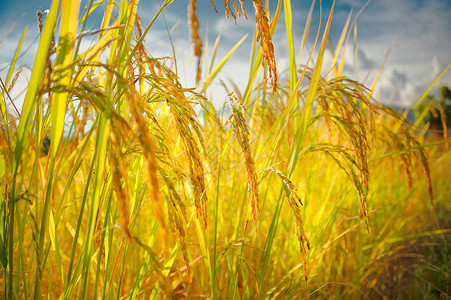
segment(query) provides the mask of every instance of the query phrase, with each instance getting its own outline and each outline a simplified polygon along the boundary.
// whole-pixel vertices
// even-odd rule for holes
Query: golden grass
[[[70,61],[52,61],[50,55],[61,52],[62,45],[53,43],[53,26],[41,23],[42,38],[38,60],[22,112],[17,114],[6,108],[11,101],[9,92],[20,74],[20,69],[12,80],[1,86],[0,109],[0,250],[2,298],[185,298],[208,297],[217,299],[252,298],[352,298],[386,296],[392,290],[385,285],[386,268],[397,254],[404,254],[409,245],[426,236],[440,237],[445,245],[448,228],[434,228],[434,214],[424,200],[428,194],[432,206],[446,207],[447,184],[440,164],[449,160],[449,151],[427,145],[427,139],[399,114],[369,98],[370,91],[357,81],[341,76],[341,67],[332,78],[321,77],[321,66],[328,38],[327,29],[320,47],[321,56],[316,66],[291,65],[289,79],[278,77],[271,34],[278,16],[270,23],[261,0],[253,0],[256,13],[255,41],[260,41],[263,66],[252,66],[248,87],[242,96],[236,85],[222,84],[229,90],[237,90],[227,97],[230,107],[216,111],[208,94],[211,82],[227,59],[205,76],[208,80],[197,89],[183,87],[167,59],[152,58],[142,42],[152,24],[142,26],[135,3],[119,5],[119,18],[111,21],[114,1],[108,2],[101,28],[91,33],[99,38],[85,53],[74,53]],[[66,131],[60,143],[48,145],[48,136],[55,124],[55,111],[48,109],[56,95],[65,95],[62,116]],[[189,4],[189,20],[195,55],[199,61],[196,82],[201,79],[202,44],[195,0]],[[236,18],[247,14],[241,1],[241,11],[234,1],[223,0],[226,16]],[[55,70],[73,73],[64,80],[59,80]],[[254,81],[259,70],[265,75],[263,82]],[[166,0],[155,17],[172,1]],[[266,67],[269,68],[270,83],[266,82]],[[81,34],[75,38],[75,46],[85,35]],[[53,10],[48,14],[56,19],[57,12]],[[256,230],[248,230],[250,221]]]
[[[267,62],[269,70],[269,76],[271,80],[272,90],[274,94],[277,88],[277,72],[275,58],[274,47],[272,41],[272,36],[270,30],[270,26],[268,18],[265,9],[264,11],[262,0],[253,0],[256,16],[256,37],[257,41],[260,41],[263,52],[263,62]],[[264,72],[264,77],[266,81],[266,72]]]
[[[305,283],[307,285],[308,278],[307,267],[307,250],[310,250],[310,244],[304,229],[302,215],[300,207],[303,205],[301,198],[297,194],[297,190],[293,183],[289,180],[287,176],[280,171],[270,167],[263,170],[259,175],[260,184],[269,173],[273,173],[277,175],[282,181],[287,200],[294,215],[295,219],[295,229],[297,237],[299,242],[299,246],[304,273]]]
[[[244,110],[235,95],[233,93],[228,96],[232,110],[232,114],[230,118],[233,118],[232,123],[234,132],[245,158],[245,165],[247,177],[249,201],[250,201],[252,218],[256,227],[260,212],[258,181],[254,161],[252,157],[250,146],[249,137],[250,136],[247,124],[242,111]]]

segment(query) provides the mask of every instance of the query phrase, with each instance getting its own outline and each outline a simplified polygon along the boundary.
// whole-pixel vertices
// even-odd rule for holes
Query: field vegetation
[[[246,17],[257,25],[250,54],[249,77],[245,91],[225,85],[228,95],[221,110],[216,110],[208,94],[216,77],[242,40],[231,46],[227,56],[208,63],[204,57],[195,0],[190,0],[188,15],[197,72],[196,87],[183,87],[170,59],[153,57],[142,42],[167,5],[185,5],[176,1],[166,0],[149,24],[143,24],[137,12],[138,1],[107,1],[101,26],[96,31],[85,31],[87,19],[101,8],[91,0],[83,10],[77,1],[54,1],[47,14],[38,15],[42,32],[23,106],[17,109],[9,92],[20,73],[14,66],[21,49],[19,44],[7,77],[1,79],[0,110],[0,226],[1,296],[5,299],[39,299],[212,298],[216,299],[295,298],[356,298],[451,297],[449,141],[446,132],[429,141],[427,122],[409,123],[404,115],[378,103],[372,96],[379,75],[369,87],[343,75],[345,47],[356,47],[356,18],[350,15],[336,46],[331,50],[329,33],[334,6],[322,9],[325,28],[310,29],[311,10],[307,20],[300,50],[294,47],[290,0],[280,0],[274,15],[269,16],[262,0],[253,0],[255,15],[233,1],[224,0],[226,14],[231,18]],[[285,77],[277,70],[272,35],[284,14],[290,65]],[[326,50],[333,52],[333,64],[323,65]],[[84,38],[97,40],[86,49],[79,47]],[[298,62],[299,54],[310,51],[308,61]],[[305,46],[308,37],[315,38],[312,50]]]

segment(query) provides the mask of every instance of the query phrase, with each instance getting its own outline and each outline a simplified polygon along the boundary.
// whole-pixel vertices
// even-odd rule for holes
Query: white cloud
[[[405,105],[414,103],[435,78],[451,61],[451,6],[449,2],[436,0],[425,1],[419,0],[372,0],[358,19],[358,40],[357,72],[354,74],[354,51],[352,35],[346,52],[345,72],[348,76],[360,80],[366,80],[365,84],[370,85],[378,71],[391,44],[403,29],[408,28],[394,46],[385,64],[375,96],[386,102],[393,93],[393,102]],[[208,27],[209,42],[208,40],[209,54],[207,60],[211,59],[212,49],[217,35],[221,33],[221,40],[216,59],[216,64],[245,33],[250,33],[246,41],[231,58],[220,75],[223,80],[230,76],[243,90],[247,78],[251,43],[254,30],[254,12],[251,2],[246,2],[248,21],[242,17],[237,19],[238,25],[234,24],[233,19],[225,19],[222,3],[216,0],[219,14],[215,13],[210,4],[198,7],[201,34],[203,38]],[[182,82],[188,86],[194,86],[195,60],[190,63],[193,53],[187,21],[187,7],[185,2],[171,4],[164,14],[173,40],[180,73],[182,77]],[[306,63],[307,53],[312,46],[312,39],[316,33],[319,13],[315,11],[310,30],[310,37],[302,61],[298,60],[300,43],[310,3],[293,1],[293,26],[297,63]],[[173,55],[163,18],[159,18],[150,31],[145,41],[151,55],[155,57]],[[354,14],[368,1],[364,0],[337,0],[331,31],[331,40],[336,44],[351,6],[354,8]],[[288,68],[286,37],[284,19],[282,11],[274,39],[278,70],[282,72]],[[23,27],[16,25],[17,30],[11,33],[0,47],[0,69],[6,66],[12,55]],[[141,1],[139,12],[146,26],[159,7],[157,3]],[[29,14],[27,21],[31,25],[24,46],[32,44],[33,37],[37,35],[36,21],[34,16]],[[37,43],[33,47],[18,63],[31,66]],[[438,84],[451,84],[451,70]],[[323,19],[327,18],[330,7],[323,7]],[[327,71],[331,60],[329,53],[323,71]],[[273,10],[275,2],[270,2]]]
[[[375,95],[379,100],[386,101],[393,95],[393,104],[408,106],[414,104],[442,70],[451,62],[451,10],[451,6],[441,1],[381,0],[371,2],[358,19],[358,37],[357,42],[359,50],[358,79],[363,80],[366,74],[371,71],[369,78],[365,83],[369,86],[383,63],[384,58],[392,43],[405,28],[405,31],[392,48],[384,67]],[[354,5],[358,10],[366,1],[343,0],[338,3],[346,3]],[[451,72],[447,73],[436,85],[451,84]],[[354,65],[347,60],[348,66]],[[436,92],[437,87],[431,91]],[[353,58],[353,54],[349,57]]]

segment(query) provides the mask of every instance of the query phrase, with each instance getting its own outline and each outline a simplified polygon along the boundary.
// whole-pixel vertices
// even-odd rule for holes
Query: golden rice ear
[[[239,0],[240,2],[241,7],[241,11],[239,9],[236,5],[236,4],[235,0],[232,0],[232,4],[231,5],[230,0],[223,0],[226,16],[228,19],[230,15],[234,18],[235,25],[237,16],[241,18],[241,13],[242,13],[247,20],[247,16],[246,9],[245,11],[243,0]],[[211,2],[216,12],[217,13],[219,12],[218,11],[215,4],[213,0],[211,0]]]
[[[189,6],[189,18],[191,34],[191,38],[194,46],[194,54],[197,58],[196,84],[198,84],[200,80],[201,74],[201,65],[202,45],[202,41],[200,37],[198,32],[199,30],[199,21],[196,14],[196,4],[197,0],[191,0],[191,2]]]
[[[257,229],[257,222],[259,218],[260,212],[259,199],[258,195],[259,191],[258,186],[258,182],[255,165],[251,152],[249,139],[250,133],[242,110],[244,109],[232,92],[229,96],[229,100],[232,110],[232,119],[233,117],[232,125],[242,151],[245,157],[245,163],[248,185],[248,193],[251,206],[251,212],[254,223]]]
[[[244,5],[243,0],[240,0],[241,7],[243,14],[246,19],[248,19],[246,11],[244,7]]]
[[[300,208],[303,204],[301,198],[297,194],[297,190],[289,178],[282,172],[273,168],[274,167],[269,167],[260,172],[259,176],[259,185],[266,178],[269,173],[275,174],[281,179],[283,188],[290,207],[292,211],[295,218],[295,222],[294,222],[296,234],[299,242],[299,248],[301,256],[301,260],[303,265],[304,273],[305,284],[307,284],[308,277],[307,268],[307,250],[310,250],[310,243],[306,235],[303,225],[303,221],[301,212]]]
[[[275,58],[274,49],[269,23],[265,10],[263,6],[262,0],[253,0],[253,2],[256,12],[257,37],[257,41],[261,40],[260,41],[263,54],[263,63],[266,59],[269,69],[269,74],[271,81],[272,88],[272,92],[275,93],[277,86],[277,74]],[[266,72],[264,72],[264,77],[266,81]]]
[[[132,241],[133,236],[129,228],[129,224],[130,210],[129,203],[130,203],[128,186],[127,181],[127,174],[128,172],[126,164],[124,162],[124,156],[119,145],[120,145],[122,141],[118,135],[112,131],[110,135],[112,143],[111,146],[111,152],[108,156],[109,161],[112,168],[112,175],[113,187],[116,196],[119,214],[119,222],[122,229],[129,241]]]
[[[216,12],[217,14],[218,12],[218,11],[215,4],[213,0],[211,0],[212,6],[213,4],[214,9]]]

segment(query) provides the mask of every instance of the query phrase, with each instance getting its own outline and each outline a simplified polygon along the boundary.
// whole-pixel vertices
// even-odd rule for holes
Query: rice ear
[[[236,4],[235,0],[232,0],[232,5],[230,2],[231,0],[223,0],[223,4],[225,9],[226,17],[229,18],[231,14],[233,18],[236,25],[236,19],[237,17],[241,17],[241,13]],[[241,5],[241,10],[245,18],[247,19],[247,15],[244,6],[243,0],[239,0]],[[211,0],[211,2],[216,12],[218,13],[218,11],[213,0]]]
[[[251,212],[253,219],[254,225],[257,230],[257,222],[260,214],[259,199],[258,195],[259,191],[258,186],[258,180],[256,172],[255,164],[251,154],[249,138],[249,130],[247,125],[243,114],[241,110],[243,108],[233,93],[231,93],[228,98],[232,109],[232,126],[238,140],[238,142],[245,157],[245,163],[248,185],[248,191],[249,199],[251,206]]]
[[[194,47],[194,54],[197,58],[196,84],[198,84],[200,80],[201,76],[201,67],[202,45],[202,41],[199,35],[199,21],[196,14],[196,4],[197,0],[191,0],[189,7],[189,20],[191,33],[191,37]]]
[[[108,156],[109,161],[112,169],[112,179],[118,205],[119,217],[119,222],[125,234],[129,241],[132,241],[133,236],[129,228],[129,219],[130,215],[129,200],[129,193],[127,179],[127,174],[128,172],[125,164],[124,163],[123,154],[121,150],[121,146],[122,141],[119,137],[115,132],[115,130],[112,130],[110,136],[111,134],[111,141],[110,152]]]
[[[257,41],[261,40],[260,41],[261,46],[263,53],[263,63],[265,60],[268,64],[269,70],[269,74],[271,81],[272,88],[272,92],[275,93],[277,86],[277,73],[275,57],[274,48],[271,35],[269,21],[263,6],[262,0],[252,0],[256,11]],[[264,77],[266,81],[266,72],[264,72]]]
[[[273,168],[274,167],[269,167],[260,172],[259,177],[259,184],[263,181],[269,173],[274,173],[281,179],[286,196],[288,202],[295,218],[295,229],[296,233],[299,243],[299,248],[301,256],[301,260],[303,265],[304,273],[305,284],[307,284],[308,277],[307,266],[307,250],[310,250],[310,243],[305,233],[303,225],[303,220],[300,208],[303,204],[300,198],[297,194],[297,190],[290,180],[285,174],[280,171]]]

